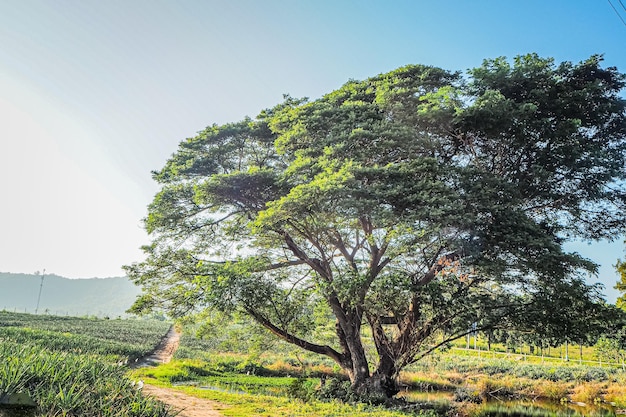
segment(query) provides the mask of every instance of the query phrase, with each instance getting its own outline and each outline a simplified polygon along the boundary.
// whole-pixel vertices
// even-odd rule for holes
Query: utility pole
[[[45,274],[45,269],[43,269],[43,274],[42,272],[40,287],[39,292],[36,309],[35,310],[35,314],[37,314],[39,307],[41,296],[43,285]]]

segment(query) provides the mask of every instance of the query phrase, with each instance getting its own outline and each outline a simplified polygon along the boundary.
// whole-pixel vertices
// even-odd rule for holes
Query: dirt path
[[[156,386],[145,384],[142,390],[145,394],[150,395],[171,406],[176,410],[183,410],[176,416],[181,417],[223,417],[216,409],[224,407],[216,402],[191,396],[179,391],[167,388],[156,387]]]
[[[174,353],[178,348],[180,337],[180,333],[176,330],[174,326],[171,326],[167,334],[162,339],[153,352],[146,355],[130,365],[131,368],[134,368],[150,366],[155,366],[162,363],[167,363],[171,361]]]
[[[146,394],[152,396],[160,401],[173,407],[176,411],[181,410],[177,416],[182,417],[223,417],[216,409],[223,408],[224,406],[216,402],[191,396],[177,390],[145,384],[141,390]],[[171,361],[174,353],[178,347],[180,338],[180,333],[172,326],[153,352],[141,358],[129,366],[132,368],[155,366],[162,363],[167,363]]]

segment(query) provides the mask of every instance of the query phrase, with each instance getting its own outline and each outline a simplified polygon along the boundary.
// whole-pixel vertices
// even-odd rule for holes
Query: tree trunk
[[[336,332],[345,356],[349,357],[350,361],[344,361],[348,366],[341,365],[345,371],[347,371],[353,387],[361,385],[369,376],[369,366],[361,338],[361,324],[362,316],[361,312],[353,308],[347,309],[340,303],[336,294],[332,294],[328,300],[337,320],[336,328]]]
[[[355,349],[355,351],[351,351],[352,365],[352,369],[348,371],[350,379],[354,388],[358,387],[365,383],[370,376],[368,363],[365,354],[364,350],[361,345],[359,349]]]
[[[367,378],[362,384],[353,387],[359,395],[370,397],[366,399],[377,398],[390,398],[399,392],[398,386],[395,378],[382,374],[374,373],[371,377]]]
[[[580,346],[579,364],[582,365],[583,357],[583,345],[581,341]]]
[[[342,369],[347,373],[350,379],[352,388],[359,396],[368,397],[363,400],[374,398],[390,398],[399,392],[395,363],[389,358],[381,358],[379,365],[375,372],[370,376],[369,369],[366,356],[362,350],[360,355],[351,351],[352,367],[348,366],[342,365]]]

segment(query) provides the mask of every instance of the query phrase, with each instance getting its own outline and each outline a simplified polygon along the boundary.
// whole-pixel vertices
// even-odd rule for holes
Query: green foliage
[[[599,360],[606,362],[619,363],[623,363],[626,358],[626,351],[618,338],[604,336],[599,338],[597,342],[594,347]]]
[[[463,386],[457,388],[454,393],[454,401],[466,403],[482,403],[483,399],[480,397],[479,392],[468,387]]]
[[[616,284],[614,288],[618,290],[622,295],[617,299],[616,303],[617,307],[622,308],[620,309],[626,310],[626,264],[618,260],[616,266],[617,271],[620,275],[620,280]]]
[[[181,337],[179,347],[173,357],[177,359],[199,359],[207,363],[207,367],[218,372],[248,373],[261,376],[302,376],[319,378],[340,375],[340,368],[331,359],[309,352],[303,351],[283,341],[277,340],[259,325],[244,315],[225,316],[214,312],[207,320],[195,325],[187,324]],[[333,331],[329,330],[327,337],[332,336]]]
[[[346,403],[354,403],[359,401],[359,396],[351,386],[350,382],[336,378],[330,378],[322,385],[315,395],[319,398],[325,400],[339,400]]]
[[[55,353],[51,353],[38,347],[22,347],[18,350],[7,349],[4,345],[2,355],[9,355],[19,361],[22,373],[20,376],[23,386],[21,390],[29,393],[40,409],[50,413],[60,413],[64,415],[98,416],[141,415],[164,416],[168,415],[167,407],[153,400],[142,397],[124,375],[125,370],[113,364],[103,363],[102,358],[95,356]],[[141,414],[130,411],[139,408],[147,414]]]
[[[596,287],[584,284],[583,273],[596,271],[595,264],[561,248],[567,238],[608,238],[625,225],[626,104],[619,94],[626,78],[614,68],[601,68],[601,57],[593,56],[579,64],[561,63],[533,55],[487,60],[463,80],[460,74],[424,65],[411,65],[361,81],[352,81],[315,101],[287,99],[254,119],[213,127],[180,143],[178,150],[154,177],[162,186],[149,208],[146,228],[153,238],[145,261],[126,267],[129,276],[145,290],[132,311],[147,312],[162,309],[175,317],[208,317],[202,312],[244,312],[276,336],[300,348],[330,357],[347,373],[354,384],[366,384],[372,373],[395,379],[400,370],[450,340],[463,336],[473,324],[478,330],[517,329],[556,341],[588,338],[605,313]],[[335,326],[332,340],[317,330],[323,316]],[[365,345],[370,336],[376,351],[374,372]]]
[[[302,378],[295,378],[290,384],[287,390],[287,395],[291,398],[298,399],[304,401],[310,401],[317,397],[316,383],[310,379]]]

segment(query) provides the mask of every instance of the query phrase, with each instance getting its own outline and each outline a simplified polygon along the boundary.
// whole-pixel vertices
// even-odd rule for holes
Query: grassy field
[[[210,363],[198,360],[180,359],[155,368],[142,368],[131,372],[135,378],[141,378],[147,382],[158,386],[172,387],[194,396],[219,402],[225,406],[219,412],[228,417],[272,417],[276,416],[307,417],[329,416],[372,417],[440,416],[442,414],[430,409],[408,412],[386,409],[385,407],[365,404],[347,404],[332,400],[324,401],[308,396],[319,383],[319,378],[305,377],[301,375],[283,376],[250,375],[237,371],[244,368],[245,358],[227,355],[222,358],[216,358]],[[277,375],[285,374],[278,369],[268,369],[257,366],[257,371]]]
[[[568,345],[564,344],[556,347],[545,348],[543,350],[526,345],[517,346],[513,349],[502,344],[493,344],[489,346],[484,338],[479,337],[475,340],[473,336],[468,340],[464,338],[454,341],[451,345],[451,350],[460,355],[465,355],[489,358],[499,358],[506,357],[538,363],[552,362],[557,363],[563,361],[567,357],[569,362],[594,366],[599,365],[607,365],[622,366],[622,363],[617,363],[613,360],[608,360],[592,346]]]
[[[468,350],[460,345],[444,351],[439,352],[412,366],[402,374],[402,383],[406,391],[401,395],[410,401],[431,401],[424,414],[442,413],[481,416],[504,412],[488,400],[542,402],[543,411],[532,408],[535,415],[572,415],[573,411],[550,411],[550,408],[585,407],[598,415],[611,414],[612,407],[626,408],[626,374],[620,366],[592,366],[573,361],[530,355],[526,352],[513,354]],[[320,356],[310,355],[281,344],[267,346],[262,354],[248,346],[248,351],[227,349],[210,339],[204,341],[187,334],[181,339],[182,343],[174,361],[166,366],[140,371],[142,377],[155,383],[170,386],[227,404],[229,408],[225,416],[271,416],[271,412],[250,411],[250,407],[263,408],[262,404],[274,404],[282,410],[278,415],[337,415],[329,403],[313,399],[310,393],[320,386],[320,376],[341,376],[337,366]],[[382,414],[381,409],[371,410],[366,408],[362,410],[344,411],[356,415]],[[303,411],[297,407],[302,398],[316,411]],[[418,391],[435,392],[434,400],[426,400]],[[593,348],[586,347],[584,351],[589,358],[594,356]],[[529,407],[526,405],[506,405],[512,410]],[[415,415],[414,412],[400,411],[400,415]],[[445,402],[449,406],[441,406],[441,398]],[[292,414],[285,411],[293,406]]]
[[[320,356],[304,354],[281,343],[277,344],[248,337],[239,344],[225,341],[221,344],[210,338],[201,340],[186,332],[181,338],[181,345],[172,362],[153,368],[142,368],[132,371],[132,377],[159,386],[175,388],[191,395],[219,402],[225,406],[219,412],[228,417],[270,417],[277,416],[308,417],[329,416],[372,417],[440,416],[446,411],[440,407],[436,410],[431,407],[413,411],[390,410],[382,406],[363,404],[345,404],[332,399],[321,400],[311,395],[319,386],[321,376],[335,376],[342,377],[337,366]],[[225,345],[238,348],[224,349]]]
[[[126,320],[111,320],[44,316],[0,312],[0,399],[16,398],[17,393],[27,394],[38,406],[36,416],[109,416],[164,417],[173,415],[166,406],[150,398],[144,397],[127,374],[125,364],[153,349],[170,326],[166,323]]]

